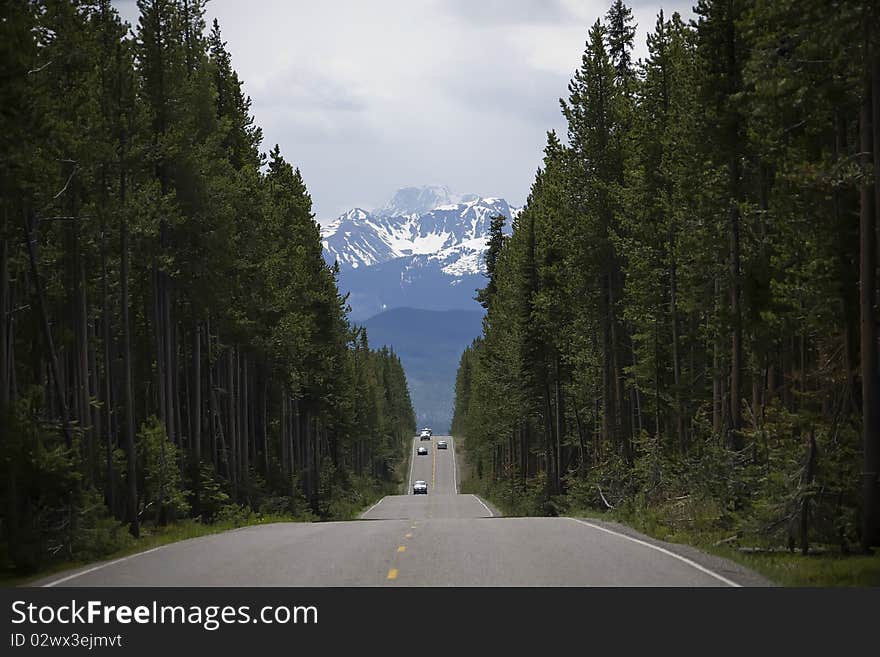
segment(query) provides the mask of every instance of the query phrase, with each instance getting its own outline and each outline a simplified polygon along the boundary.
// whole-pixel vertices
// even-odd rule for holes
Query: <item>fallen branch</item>
[[[748,547],[738,547],[739,552],[752,554],[797,553],[792,550],[780,547],[774,548]],[[827,548],[821,547],[810,547],[810,554],[825,554],[831,552]]]
[[[606,507],[610,509],[614,509],[615,507],[608,502],[603,493],[601,487],[597,484],[596,486],[599,492],[600,496]]]
[[[57,200],[60,196],[66,192],[70,183],[77,172],[78,168],[75,163],[73,168],[64,186],[58,193],[54,195],[53,200]]]
[[[49,61],[43,65],[37,68],[28,70],[27,74],[29,75],[32,74],[40,72],[46,68],[53,63],[53,60]]]

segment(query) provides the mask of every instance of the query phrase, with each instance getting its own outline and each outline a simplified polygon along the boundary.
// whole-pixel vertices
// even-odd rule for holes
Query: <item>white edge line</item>
[[[363,518],[368,514],[386,498],[384,496],[379,500],[360,516]]]
[[[73,579],[90,573],[125,561],[151,553],[167,547],[167,545],[161,545],[145,551],[137,553],[98,565],[53,581],[43,584],[42,587],[53,587],[57,585]]]
[[[732,587],[739,588],[743,586],[691,560],[664,548],[642,540],[600,526],[577,518],[568,518],[574,521],[600,531],[617,536],[638,544],[645,546],[674,558]]]
[[[477,495],[473,494],[471,494],[487,511],[490,515],[489,517],[495,517],[493,512],[492,511]]]

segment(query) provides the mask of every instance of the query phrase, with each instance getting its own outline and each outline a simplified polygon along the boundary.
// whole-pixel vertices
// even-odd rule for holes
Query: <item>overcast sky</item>
[[[505,197],[513,205],[522,205],[540,161],[547,130],[566,131],[557,100],[567,94],[567,83],[580,63],[589,26],[606,12],[611,0],[209,0],[206,13],[208,26],[216,16],[247,94],[251,96],[254,116],[264,133],[264,152],[278,142],[286,159],[301,169],[320,222],[353,207],[380,208],[398,187],[442,183],[456,192]],[[653,29],[658,11],[679,11],[686,20],[692,17],[692,0],[636,0],[629,2],[637,27],[635,58],[646,56],[645,34]],[[136,25],[138,11],[133,0],[114,0],[123,18]]]

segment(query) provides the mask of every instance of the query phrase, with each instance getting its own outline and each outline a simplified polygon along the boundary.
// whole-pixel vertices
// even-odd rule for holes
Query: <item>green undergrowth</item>
[[[661,510],[643,508],[636,510],[571,510],[570,515],[624,523],[651,537],[671,543],[687,544],[736,562],[763,575],[775,583],[786,586],[829,587],[864,586],[880,586],[880,553],[869,555],[854,553],[845,554],[836,546],[816,545],[806,554],[779,546],[771,547],[755,545],[756,541],[728,536],[722,531],[708,527],[698,528],[699,523],[686,527],[669,523]]]
[[[475,494],[491,502],[505,516],[519,517],[526,516],[540,516],[551,515],[542,501],[542,496],[540,492],[541,484],[530,482],[524,484],[492,483],[472,477],[461,480],[460,489],[461,494]]]
[[[101,561],[117,559],[175,542],[223,532],[242,527],[280,522],[342,521],[354,519],[384,496],[398,492],[406,483],[401,473],[406,471],[408,461],[401,459],[390,481],[381,481],[367,476],[349,475],[342,480],[333,473],[325,472],[319,496],[319,516],[311,512],[300,495],[291,501],[286,498],[265,499],[259,512],[245,505],[228,503],[228,497],[224,495],[216,511],[211,514],[211,522],[204,522],[199,519],[182,519],[162,525],[151,522],[142,523],[139,538],[132,537],[124,525],[104,516],[92,529],[93,539],[73,558],[53,560],[27,571],[17,570],[9,558],[0,560],[0,586],[20,586],[45,578],[53,574]],[[208,501],[210,489],[203,492],[203,505]],[[297,513],[288,512],[293,507]]]

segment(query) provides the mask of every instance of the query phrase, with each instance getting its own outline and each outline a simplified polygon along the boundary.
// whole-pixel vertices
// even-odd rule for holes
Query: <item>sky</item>
[[[255,122],[263,128],[265,153],[278,143],[285,158],[300,169],[311,194],[316,218],[323,223],[354,207],[369,209],[383,206],[397,188],[430,184],[447,185],[454,193],[502,197],[515,206],[523,204],[540,163],[548,129],[565,135],[565,123],[559,108],[559,97],[567,97],[567,84],[580,63],[589,27],[607,12],[612,0],[209,0],[205,13],[208,25],[217,18],[246,94],[251,97]],[[691,19],[694,0],[631,0],[630,5],[637,28],[634,59],[646,56],[645,35],[653,29],[659,9]],[[134,0],[113,0],[123,19],[135,26],[138,12]]]

